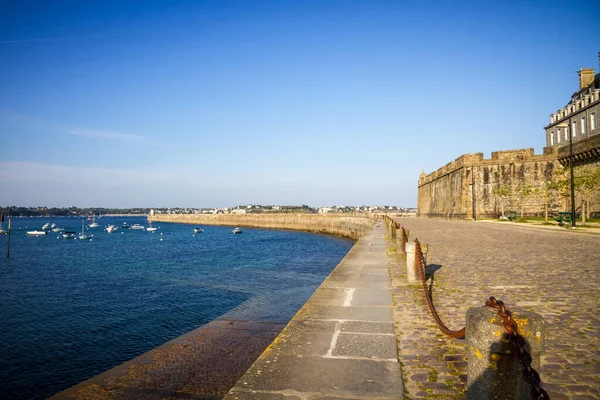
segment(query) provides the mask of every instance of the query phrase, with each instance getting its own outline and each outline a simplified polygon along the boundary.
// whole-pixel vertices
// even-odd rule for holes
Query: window
[[[586,132],[586,118],[584,117],[582,117],[580,121],[580,130],[581,134],[585,134]]]
[[[575,138],[577,135],[577,125],[575,121],[573,122],[572,123],[572,128],[571,133],[573,138]]]
[[[552,131],[550,134],[550,146],[553,146],[554,144],[554,134]]]
[[[596,123],[596,114],[591,112],[590,117],[591,130],[595,130],[597,128]]]
[[[561,141],[561,132],[559,127],[557,130],[557,143],[560,143]]]

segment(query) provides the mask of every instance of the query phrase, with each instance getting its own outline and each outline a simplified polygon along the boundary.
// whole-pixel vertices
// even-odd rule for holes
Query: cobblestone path
[[[553,400],[568,399],[573,400],[600,399],[600,297],[598,293],[600,273],[600,235],[587,235],[564,229],[559,230],[527,227],[509,223],[434,220],[418,218],[400,218],[399,224],[410,231],[410,242],[417,238],[423,244],[430,245],[427,257],[428,273],[433,272],[432,296],[440,317],[450,329],[461,329],[465,324],[465,313],[469,308],[482,306],[490,295],[504,301],[509,309],[517,306],[539,313],[546,321],[546,346],[541,358],[541,371],[542,387],[547,390]],[[402,364],[406,398],[414,399],[435,398],[460,399],[466,398],[466,383],[467,357],[464,340],[452,339],[441,334],[432,320],[420,285],[410,285],[406,283],[404,258],[390,250],[388,258],[393,286],[394,321],[397,332],[399,358]],[[388,240],[388,249],[393,251],[396,244]]]

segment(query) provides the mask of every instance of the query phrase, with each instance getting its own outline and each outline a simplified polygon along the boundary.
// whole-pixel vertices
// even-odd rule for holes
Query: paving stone
[[[492,295],[504,301],[508,308],[520,307],[540,314],[546,322],[545,348],[541,358],[541,371],[542,387],[547,387],[552,399],[594,398],[600,386],[600,323],[596,313],[598,307],[597,283],[600,277],[600,265],[597,261],[600,235],[579,234],[566,230],[550,230],[481,221],[453,221],[418,218],[400,218],[397,222],[410,231],[410,241],[418,238],[421,243],[428,244],[427,262],[429,271],[436,269],[428,282],[438,314],[450,329],[458,329],[465,325],[465,315],[468,308],[481,306]],[[408,398],[435,398],[433,389],[425,390],[425,384],[439,383],[422,380],[428,373],[410,374],[411,369],[428,368],[437,375],[438,380],[448,380],[446,373],[456,377],[454,382],[442,398],[466,398],[467,364],[465,341],[449,338],[441,334],[432,319],[420,285],[406,285],[406,260],[398,253],[388,254],[388,263],[393,284],[392,292],[394,320],[399,346],[399,356],[405,376],[418,376],[419,380],[406,384],[405,389]],[[388,246],[397,245],[388,239]]]

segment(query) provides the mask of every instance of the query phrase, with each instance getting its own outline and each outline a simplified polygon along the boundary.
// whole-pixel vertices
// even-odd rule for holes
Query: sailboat
[[[96,221],[95,219],[95,215],[93,215],[92,220],[93,221],[89,224],[89,228],[96,228],[100,226]]]
[[[149,225],[146,229],[146,231],[150,232],[154,232],[159,228],[153,227],[152,226],[152,222],[153,221],[149,220]]]
[[[82,221],[82,229],[81,233],[78,237],[79,240],[92,240],[92,236],[94,235],[85,235],[84,226],[85,223],[83,219]]]

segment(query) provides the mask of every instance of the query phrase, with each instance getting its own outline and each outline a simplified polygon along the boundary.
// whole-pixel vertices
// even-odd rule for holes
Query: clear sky
[[[545,143],[544,126],[549,123],[549,114],[564,106],[578,86],[577,71],[581,68],[597,68],[600,48],[600,4],[599,0],[417,1],[259,0],[167,1],[46,1],[4,0],[0,2],[0,205],[104,207],[217,207],[241,204],[307,204],[313,206],[376,204],[416,207],[418,177],[423,169],[427,174],[466,153],[529,148],[540,154]]]

